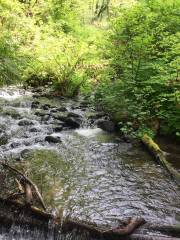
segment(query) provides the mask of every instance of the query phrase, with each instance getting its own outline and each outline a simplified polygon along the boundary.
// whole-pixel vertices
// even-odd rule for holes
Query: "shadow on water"
[[[119,137],[113,134],[107,133],[97,127],[95,122],[90,124],[88,116],[96,111],[90,106],[82,107],[82,100],[62,100],[56,101],[43,98],[38,100],[38,106],[35,108],[30,108],[33,101],[32,96],[15,92],[16,98],[13,94],[14,90],[9,92],[1,91],[0,107],[1,109],[0,119],[1,143],[0,150],[1,158],[6,159],[16,165],[16,167],[26,172],[31,179],[37,184],[50,211],[55,211],[62,217],[71,216],[79,219],[102,224],[116,225],[120,219],[135,216],[142,216],[150,223],[172,224],[179,223],[180,219],[179,200],[180,192],[178,187],[164,170],[161,166],[157,165],[151,157],[141,146],[135,147],[130,143],[123,142]],[[1,229],[0,239],[75,239],[88,239],[88,236],[83,236],[71,235],[54,237],[52,233],[46,236],[41,232],[24,229],[20,229],[13,225],[10,230],[5,229]],[[57,114],[58,108],[66,108],[66,112],[77,114],[81,117],[81,126],[77,130],[65,128],[61,131],[54,131],[58,124],[62,124],[53,114]],[[45,141],[45,137],[50,135],[62,140],[56,143]],[[24,118],[30,122],[26,125],[20,126],[19,121]],[[10,189],[15,187],[7,174]],[[42,111],[43,106],[44,115],[38,116],[36,111]],[[52,107],[44,106],[45,103]]]

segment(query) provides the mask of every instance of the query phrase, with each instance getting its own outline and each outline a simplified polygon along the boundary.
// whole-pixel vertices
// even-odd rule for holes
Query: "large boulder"
[[[57,120],[59,120],[65,122],[67,119],[68,118],[67,113],[62,114],[60,113],[55,113],[51,115],[53,116],[52,117]]]
[[[68,117],[65,121],[66,125],[71,128],[73,129],[78,128],[80,127],[80,123],[81,121],[82,120],[71,117],[70,118]]]
[[[116,126],[115,123],[109,120],[100,120],[97,122],[97,126],[102,129],[108,132],[114,132],[116,130]]]
[[[80,126],[81,120],[79,115],[74,113],[62,113],[64,114],[56,113],[58,114],[54,114],[52,115],[54,119],[61,121],[64,123],[63,126],[74,129],[77,128],[81,127]]]

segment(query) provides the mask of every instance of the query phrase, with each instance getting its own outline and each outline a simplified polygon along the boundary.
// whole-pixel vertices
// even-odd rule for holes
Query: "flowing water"
[[[116,225],[120,219],[135,216],[142,216],[150,223],[173,224],[180,223],[180,192],[178,186],[161,166],[157,165],[148,153],[140,146],[134,146],[130,143],[124,142],[115,134],[106,132],[97,127],[96,121],[89,117],[98,114],[84,99],[52,99],[42,98],[34,99],[31,93],[25,92],[21,90],[8,88],[0,90],[0,106],[1,110],[0,117],[0,151],[1,159],[6,159],[11,163],[24,170],[28,175],[38,186],[48,206],[50,211],[55,211],[63,217],[68,216],[76,217],[80,219],[101,224],[108,224],[112,226]],[[44,239],[43,233],[35,233],[28,230],[24,232],[16,226],[12,226],[11,230],[7,233],[5,229],[1,229],[0,239]],[[59,119],[52,114],[56,114],[59,110],[63,116],[64,111],[77,114],[81,121],[80,127],[75,129],[64,127],[61,132],[54,128],[63,124]],[[53,136],[58,142],[45,141],[46,136]],[[85,239],[85,237],[79,238],[66,236],[66,239]],[[40,102],[35,107],[31,104],[38,100]],[[18,124],[23,119],[27,120],[25,124]],[[49,235],[47,239],[53,239]],[[48,102],[49,106],[45,106]]]

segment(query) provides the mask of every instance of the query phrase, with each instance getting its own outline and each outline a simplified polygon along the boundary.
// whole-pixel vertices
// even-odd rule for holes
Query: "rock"
[[[28,131],[33,132],[40,132],[41,130],[37,128],[33,127],[35,128],[32,128]]]
[[[114,122],[113,122],[109,120],[100,120],[97,122],[97,126],[102,129],[108,132],[114,132],[116,130],[116,126],[115,126]]]
[[[1,133],[6,130],[6,125],[4,124],[0,124],[0,133]]]
[[[37,88],[33,88],[31,91],[34,93],[42,93],[43,92],[43,88],[41,87],[35,87]]]
[[[39,110],[41,111],[37,111],[34,113],[36,116],[40,116],[41,117],[46,115],[50,115],[50,114],[48,111],[44,110]]]
[[[71,109],[79,109],[81,107],[77,106],[72,106]]]
[[[21,159],[21,157],[19,153],[13,153],[12,158],[17,161],[20,161]]]
[[[49,104],[45,104],[41,106],[41,109],[45,110],[49,110],[50,107],[51,109],[51,105]]]
[[[31,108],[38,108],[40,103],[39,101],[33,101],[31,105]]]
[[[64,106],[57,108],[57,111],[64,112],[68,111],[67,110],[66,107],[62,107]]]
[[[0,146],[3,145],[7,144],[8,142],[8,137],[6,133],[4,132],[3,131],[0,135]]]
[[[53,131],[55,132],[59,132],[63,130],[63,126],[55,126],[57,127],[53,127]]]
[[[86,114],[87,118],[90,119],[98,119],[104,117],[105,117],[105,113],[103,112],[89,112],[87,113]]]
[[[44,121],[48,121],[50,119],[50,115],[45,115],[41,117],[41,120]]]
[[[64,122],[63,126],[73,128],[73,129],[78,128],[80,127],[81,119],[80,120],[79,115],[72,113],[73,114],[69,113],[65,113],[63,114],[57,113],[59,114],[55,114],[51,115],[57,120],[61,120],[60,121]],[[76,118],[74,117],[70,117],[71,115],[76,116]]]
[[[66,121],[68,117],[67,114],[62,114],[56,113],[58,114],[52,114],[52,117],[55,119],[65,122]]]
[[[16,109],[12,108],[8,108],[3,111],[3,115],[11,116],[12,118],[17,119],[21,119],[22,117],[18,111]]]
[[[37,136],[34,140],[35,143],[43,143],[44,141],[44,137],[40,136]]]
[[[66,126],[66,123],[62,121],[58,120],[53,120],[48,123],[51,124],[55,126],[64,126],[62,127]]]
[[[107,115],[103,112],[98,112],[95,114],[96,118],[101,118],[106,116]]]
[[[78,120],[74,118],[67,118],[65,121],[66,125],[74,129],[77,128],[81,127],[80,126],[80,122],[79,118]]]
[[[50,135],[45,137],[45,141],[46,141],[50,143],[58,143],[62,142],[60,138],[61,137],[55,136]]]
[[[87,101],[82,101],[84,102],[81,102],[79,106],[82,107],[88,107],[89,104],[91,104]]]
[[[34,124],[31,120],[25,119],[21,120],[18,122],[19,127],[20,126],[27,126],[34,125]]]
[[[36,94],[36,93],[31,96],[34,98],[40,98],[41,96],[41,94]]]
[[[52,113],[57,113],[59,111],[56,109],[57,108],[53,109],[49,112]]]
[[[20,145],[20,143],[16,142],[14,142],[10,144],[10,147],[14,149],[15,148],[19,147]]]
[[[21,151],[20,156],[25,159],[30,155],[31,150],[29,149],[25,149]]]
[[[81,118],[81,116],[73,112],[70,112],[66,115],[69,117],[77,118]]]

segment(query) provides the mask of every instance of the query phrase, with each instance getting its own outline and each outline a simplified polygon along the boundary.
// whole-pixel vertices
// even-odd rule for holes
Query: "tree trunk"
[[[164,153],[160,148],[153,140],[151,137],[146,134],[142,137],[142,141],[144,144],[148,149],[161,164],[162,166],[166,168],[166,169],[175,180],[179,183],[180,183],[180,173],[167,161]]]

